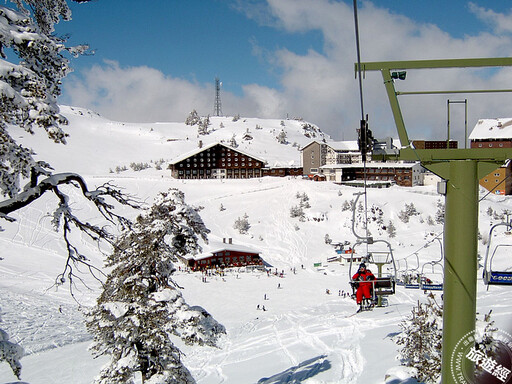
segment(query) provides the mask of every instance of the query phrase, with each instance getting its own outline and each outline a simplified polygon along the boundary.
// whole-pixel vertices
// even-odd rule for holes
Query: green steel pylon
[[[443,322],[442,384],[460,383],[451,371],[452,355],[458,342],[467,334],[475,329],[476,310],[478,210],[478,187],[479,179],[500,166],[508,159],[512,158],[512,148],[462,149],[416,149],[412,148],[406,131],[397,96],[403,94],[468,93],[499,92],[511,92],[512,90],[433,91],[423,92],[396,92],[393,79],[405,79],[404,70],[443,68],[486,67],[512,66],[512,58],[483,58],[478,59],[427,60],[413,61],[374,62],[355,64],[356,73],[370,71],[380,71],[382,75],[401,144],[399,160],[419,160],[424,167],[446,180],[444,239],[445,257],[444,263]],[[471,377],[474,372],[466,372],[467,377]]]

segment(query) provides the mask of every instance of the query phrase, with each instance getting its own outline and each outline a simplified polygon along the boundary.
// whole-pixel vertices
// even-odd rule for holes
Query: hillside
[[[75,172],[93,175],[105,174],[118,168],[128,167],[132,163],[147,163],[153,166],[162,159],[165,164],[178,156],[198,148],[200,140],[204,146],[216,142],[224,142],[229,144],[234,137],[239,149],[267,161],[267,166],[284,165],[301,166],[301,154],[300,149],[313,140],[332,140],[317,127],[305,121],[249,118],[241,118],[234,122],[234,117],[210,117],[209,133],[205,135],[198,135],[198,125],[186,125],[185,122],[127,123],[111,121],[89,110],[73,107],[63,106],[61,112],[70,122],[65,129],[69,136],[67,145],[51,146],[41,148],[35,144],[44,140],[44,133],[38,132],[32,137],[18,128],[15,136],[28,146],[35,145],[39,155],[59,170],[71,170]],[[276,138],[282,131],[286,132],[285,144],[280,144]],[[75,156],[78,151],[86,156]],[[102,161],[94,161],[100,157]]]
[[[59,146],[38,136],[25,139],[27,143],[38,140],[37,152],[59,170],[82,172],[91,184],[98,185],[110,180],[149,203],[158,192],[171,188],[183,189],[188,203],[204,207],[200,215],[211,232],[210,239],[232,238],[234,243],[260,250],[265,261],[284,274],[283,278],[260,272],[230,271],[224,279],[211,275],[204,284],[200,274],[177,271],[176,278],[188,303],[205,307],[228,330],[220,349],[183,347],[185,362],[199,384],[292,383],[369,384],[410,384],[415,382],[396,360],[397,347],[391,338],[400,331],[399,325],[409,314],[412,307],[426,298],[422,291],[398,287],[396,295],[388,297],[388,306],[353,316],[357,306],[351,298],[338,295],[341,291],[349,292],[349,265],[326,260],[335,255],[333,246],[326,243],[326,234],[333,242],[356,241],[351,229],[352,212],[347,207],[361,189],[293,178],[266,178],[245,180],[174,180],[166,169],[149,168],[138,172],[128,168],[131,162],[153,162],[161,158],[169,159],[197,146],[197,135],[187,141],[187,133],[195,129],[182,123],[129,124],[109,121],[89,111],[65,107],[64,112],[70,121],[68,146]],[[83,270],[84,285],[78,285],[74,291],[78,302],[74,301],[65,286],[55,287],[54,280],[64,264],[63,243],[51,227],[49,213],[55,204],[51,197],[44,197],[17,215],[18,222],[3,225],[5,231],[1,233],[0,288],[1,327],[29,353],[23,359],[23,383],[90,383],[106,359],[92,359],[87,349],[91,339],[82,323],[82,308],[93,304],[101,285]],[[443,198],[431,187],[368,189],[369,229],[374,237],[388,240],[392,245],[398,273],[417,273],[429,262],[439,260],[442,253],[435,237],[442,233],[442,224],[434,221]],[[291,145],[278,144],[273,133],[281,129],[280,120],[242,119],[236,123],[219,117],[218,129],[200,139],[227,140],[246,131],[249,126],[255,138],[242,149],[258,156],[291,162],[299,152]],[[486,289],[479,276],[477,309],[480,314],[492,311],[497,327],[509,329],[512,310],[508,302],[510,292],[505,286]],[[480,254],[484,254],[490,225],[500,221],[499,215],[512,206],[510,198],[484,194],[480,207]],[[300,122],[285,120],[288,140],[303,145],[311,140],[301,133]],[[101,267],[105,255],[82,238],[92,263]],[[306,195],[310,208],[304,208],[304,219],[290,217],[290,211]],[[248,215],[250,226],[248,234],[240,234],[233,226],[236,218]],[[7,364],[0,362],[0,382],[13,383],[15,379]],[[406,204],[413,204],[418,213],[405,222],[399,218]],[[358,206],[356,211],[357,231],[361,232],[364,214]],[[494,240],[512,244],[510,236],[502,233]],[[396,228],[396,237],[390,237],[386,229],[391,221]],[[427,270],[433,280],[440,279],[442,270]],[[128,171],[118,173],[109,171],[124,164]],[[256,310],[258,305],[265,305],[267,311]],[[511,268],[505,259],[500,267]],[[80,205],[76,209],[87,211],[88,207]],[[263,129],[252,129],[258,123]]]

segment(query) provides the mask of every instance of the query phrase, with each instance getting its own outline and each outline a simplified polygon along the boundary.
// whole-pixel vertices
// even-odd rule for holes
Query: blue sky
[[[359,120],[357,82],[354,78],[353,64],[356,59],[352,1],[312,0],[198,0],[178,1],[170,0],[134,1],[95,0],[84,4],[72,4],[73,21],[58,24],[57,33],[69,33],[73,44],[88,43],[96,54],[73,60],[74,73],[65,80],[61,103],[90,108],[111,119],[123,121],[183,121],[193,108],[203,115],[213,114],[214,78],[218,75],[223,83],[221,98],[223,114],[270,118],[301,117],[318,125],[336,139],[352,139]],[[512,55],[512,7],[509,1],[418,0],[358,1],[362,57],[362,61],[401,60],[462,57],[499,57]],[[402,106],[406,122],[427,138],[438,138],[446,127],[446,96],[406,100]],[[378,136],[396,135],[380,77],[367,76],[364,83],[365,109]],[[512,88],[512,75],[504,70],[482,73],[442,75],[438,83],[466,89],[469,82],[477,87]],[[500,103],[490,97],[470,96],[469,107],[470,127],[481,117],[512,116],[502,101],[509,96],[501,95]],[[438,87],[428,76],[408,79],[407,86]],[[453,121],[458,121],[455,107]]]

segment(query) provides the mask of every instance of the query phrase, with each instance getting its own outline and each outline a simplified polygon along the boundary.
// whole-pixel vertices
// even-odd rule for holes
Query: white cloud
[[[507,14],[501,14],[494,11],[493,10],[480,7],[473,3],[469,3],[469,8],[471,12],[475,14],[478,18],[486,23],[491,26],[496,33],[512,33],[512,11]]]
[[[213,97],[214,93],[213,84],[204,86],[187,81],[170,77],[155,69],[147,67],[121,67],[117,62],[105,62],[104,66],[94,66],[90,69],[82,72],[80,77],[70,76],[64,86],[71,105],[86,106],[113,120],[143,122],[166,121],[184,121],[190,111],[194,109],[205,115],[213,112]]]
[[[244,95],[238,96],[222,91],[223,113],[269,118],[300,117],[318,125],[336,138],[354,139],[360,116],[358,84],[354,75],[354,64],[356,57],[352,8],[347,4],[330,0],[269,0],[263,8],[260,3],[239,1],[238,6],[247,15],[267,26],[272,19],[273,25],[290,33],[302,33],[313,30],[321,31],[325,43],[321,51],[310,50],[302,55],[285,48],[270,50],[253,42],[253,51],[258,58],[267,62],[271,71],[279,74],[279,84],[272,88],[250,83],[242,87]],[[114,62],[93,68],[65,85],[74,105],[89,106],[110,118],[130,121],[183,120],[193,108],[203,115],[213,111],[213,85],[204,85],[173,78],[149,67],[123,68]],[[362,61],[407,60],[512,56],[512,40],[510,36],[476,33],[456,39],[432,24],[422,24],[365,1],[359,11]],[[510,105],[510,96],[502,93],[497,96],[462,96],[454,95],[401,97],[402,112],[411,137],[445,139],[447,99],[469,98],[469,128],[481,117],[512,116],[506,105]],[[422,90],[510,88],[510,70],[495,71],[469,70],[439,70],[409,71],[406,81],[395,84],[400,89]],[[365,112],[369,114],[372,128],[377,137],[396,134],[380,73],[367,73],[363,85],[364,90]],[[505,15],[500,15],[472,6],[472,12],[499,20],[500,30],[505,30]],[[453,125],[464,124],[456,120]]]

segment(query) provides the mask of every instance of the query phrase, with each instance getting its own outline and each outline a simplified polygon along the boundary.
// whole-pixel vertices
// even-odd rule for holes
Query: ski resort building
[[[211,248],[209,252],[203,254],[195,257],[190,257],[188,260],[189,267],[193,270],[219,269],[233,267],[237,267],[256,266],[263,267],[264,265],[263,259],[260,256],[260,252],[251,248],[246,246],[233,244],[231,238],[227,239],[223,239],[223,243],[217,242],[210,243]]]
[[[319,172],[320,167],[329,164],[348,164],[361,161],[361,154],[358,147],[357,141],[348,141],[332,142],[326,143],[317,141],[313,141],[307,145],[302,149],[302,154],[303,174],[306,175],[314,174]]]
[[[495,119],[482,119],[478,121],[469,137],[471,148],[512,148],[512,118],[497,118]],[[509,158],[507,162],[497,169],[480,179],[480,185],[493,193],[501,195],[512,195],[512,163]]]
[[[213,179],[217,178],[238,179],[260,177],[263,175],[262,170],[265,164],[265,160],[236,149],[222,143],[213,143],[183,155],[178,158],[173,160],[169,165],[172,177],[179,179]]]
[[[422,175],[424,169],[419,162],[414,163],[398,162],[370,162],[366,164],[366,171],[363,163],[349,164],[345,164],[325,165],[320,168],[320,172],[324,174],[327,180],[339,183],[353,183],[359,181],[364,181],[365,170],[366,172],[366,180],[370,182],[385,184],[394,184],[407,187],[421,185]]]

